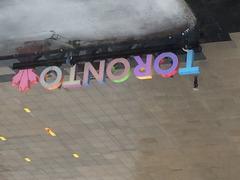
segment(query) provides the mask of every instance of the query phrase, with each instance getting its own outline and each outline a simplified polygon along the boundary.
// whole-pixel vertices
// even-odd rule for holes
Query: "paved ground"
[[[239,73],[240,61],[240,33],[232,34],[234,42],[214,43],[203,45],[207,61],[198,62],[202,69],[199,91],[192,91],[192,77],[178,77],[166,80],[156,76],[150,81],[139,81],[133,77],[124,84],[116,85],[109,83],[103,86],[94,83],[91,88],[70,91],[62,90],[51,92],[44,91],[41,86],[35,86],[28,94],[20,94],[7,83],[0,83],[0,135],[7,137],[8,141],[0,141],[0,180],[7,180],[153,180],[238,180],[240,173],[240,77]],[[45,131],[46,126],[52,128],[58,136],[50,137]],[[71,153],[78,153],[81,158],[75,159]],[[26,107],[30,108],[32,113],[27,113],[22,109]],[[32,162],[25,162],[24,157],[30,158]]]

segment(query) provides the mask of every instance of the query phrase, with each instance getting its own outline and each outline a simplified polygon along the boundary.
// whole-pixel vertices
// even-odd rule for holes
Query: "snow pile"
[[[47,37],[51,34],[50,31],[53,30],[62,35],[71,39],[92,40],[99,40],[120,37],[133,37],[156,33],[187,24],[191,27],[193,27],[195,22],[195,18],[191,11],[183,0],[0,0],[0,42],[3,42],[7,40],[32,40]]]

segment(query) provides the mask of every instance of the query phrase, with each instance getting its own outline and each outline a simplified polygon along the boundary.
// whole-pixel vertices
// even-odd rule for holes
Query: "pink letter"
[[[81,80],[76,80],[76,69],[77,65],[74,65],[74,66],[70,68],[70,72],[69,81],[65,82],[62,84],[63,88],[67,89],[80,88],[81,88]]]
[[[129,78],[131,74],[130,65],[127,59],[123,58],[117,58],[119,59],[115,59],[108,64],[107,69],[107,76],[113,81],[111,82],[117,83],[121,83],[129,79]],[[115,75],[113,74],[112,69],[114,69],[114,65],[118,63],[120,63],[124,65],[124,71],[116,74]]]

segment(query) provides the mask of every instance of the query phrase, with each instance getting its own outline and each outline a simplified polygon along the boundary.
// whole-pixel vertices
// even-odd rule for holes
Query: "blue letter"
[[[179,69],[179,73],[181,76],[186,75],[196,75],[200,74],[200,68],[198,67],[192,67],[194,58],[194,50],[188,50],[187,53],[187,55],[186,68],[181,68]]]

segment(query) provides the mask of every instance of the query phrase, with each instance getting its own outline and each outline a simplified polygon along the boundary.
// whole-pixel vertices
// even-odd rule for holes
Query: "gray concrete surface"
[[[133,76],[126,83],[115,85],[109,82],[102,86],[94,82],[91,88],[67,91],[62,89],[52,92],[48,92],[38,85],[26,94],[19,93],[7,83],[0,83],[0,136],[6,136],[8,141],[0,141],[0,180],[236,180],[240,177],[240,69],[240,39],[239,34],[233,34],[233,42],[227,42],[204,44],[203,46],[207,61],[198,62],[201,67],[200,86],[198,91],[192,91],[192,77],[176,77],[172,79],[163,79],[155,75],[153,80],[147,81],[136,80]],[[43,129],[47,127],[52,128],[56,133],[57,137],[51,137]],[[80,159],[73,158],[71,153],[80,153]],[[22,109],[26,107],[30,108],[32,113],[27,113]],[[25,162],[24,157],[30,157],[32,162]]]

